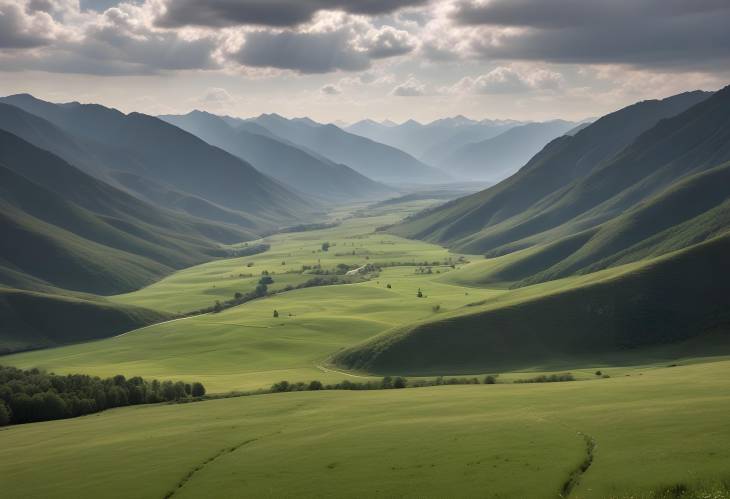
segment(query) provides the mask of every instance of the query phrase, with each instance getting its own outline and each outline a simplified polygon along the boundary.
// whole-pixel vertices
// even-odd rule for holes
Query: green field
[[[730,426],[726,423],[730,404],[730,361],[641,370],[628,376],[577,382],[530,385],[496,384],[359,392],[306,392],[253,396],[180,405],[163,405],[118,409],[76,419],[12,427],[0,431],[0,478],[4,497],[119,497],[162,498],[172,491],[174,497],[407,497],[467,497],[556,498],[573,471],[587,458],[584,434],[595,441],[593,461],[570,495],[575,498],[729,497],[720,481],[730,479]],[[708,489],[700,495],[656,495],[674,486]]]

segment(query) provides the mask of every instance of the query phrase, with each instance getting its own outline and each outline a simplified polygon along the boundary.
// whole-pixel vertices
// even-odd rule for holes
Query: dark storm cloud
[[[369,56],[350,47],[350,34],[348,30],[343,29],[331,32],[301,33],[290,31],[281,32],[255,31],[247,34],[245,43],[233,58],[242,64],[255,67],[269,67],[294,70],[303,73],[324,73],[337,70],[354,71],[366,69],[370,64]]]
[[[477,40],[473,46],[482,56],[489,58],[539,60],[572,63],[621,63],[642,66],[669,67],[690,69],[708,67],[730,59],[730,3],[726,0],[617,0],[609,2],[601,0],[556,0],[549,2],[537,0],[493,0],[487,3],[461,2],[452,17],[458,24],[470,26],[485,25],[489,26],[526,28],[521,32],[503,37],[498,44]]]
[[[323,10],[339,10],[354,14],[376,15],[390,13],[405,7],[424,5],[429,0],[168,0],[165,13],[156,20],[158,25],[166,27],[176,27],[188,25],[218,27],[241,25],[255,25],[277,27],[291,27],[310,21],[317,12]]]

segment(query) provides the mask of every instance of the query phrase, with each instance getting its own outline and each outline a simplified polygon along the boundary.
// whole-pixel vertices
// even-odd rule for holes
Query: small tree
[[[393,381],[391,376],[386,376],[382,379],[381,386],[381,387],[385,389],[392,388],[393,386]]]
[[[393,388],[399,389],[402,388],[406,388],[407,384],[407,379],[399,376],[398,375],[393,382]]]
[[[417,296],[418,298],[422,298],[423,296],[423,294],[420,288],[419,288],[417,292]]]
[[[496,377],[492,375],[487,375],[484,380],[484,384],[496,384]]]
[[[317,390],[321,390],[323,389],[323,385],[320,381],[316,380],[310,382],[308,386],[308,390],[313,390],[311,391]]]
[[[206,391],[206,390],[202,383],[198,382],[193,382],[192,387],[191,393],[193,397],[201,397],[205,395]]]
[[[597,376],[601,376],[602,375],[602,371],[599,370],[595,372],[596,377]]]
[[[326,252],[329,250],[330,244],[329,242],[323,242],[321,246],[322,251]]]
[[[391,284],[388,284],[386,285],[387,289],[391,289],[392,288]]]
[[[277,310],[275,308],[273,312],[273,317],[276,318],[280,317],[279,316],[279,314]]]
[[[234,298],[235,300],[239,300],[242,299],[243,295],[243,294],[239,292],[235,292],[234,294]]]
[[[217,313],[221,312],[223,309],[223,307],[220,301],[216,300],[213,309],[214,312]]]

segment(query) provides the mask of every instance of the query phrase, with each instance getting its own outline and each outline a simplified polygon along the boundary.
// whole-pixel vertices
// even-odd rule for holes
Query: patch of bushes
[[[563,374],[541,375],[532,378],[522,379],[515,380],[514,383],[543,383],[556,382],[575,381],[574,376],[570,373],[565,373]]]
[[[262,253],[270,249],[270,245],[265,243],[261,243],[253,245],[249,246],[246,243],[246,247],[235,249],[230,251],[230,257],[237,257],[250,256]]]
[[[203,397],[206,391],[202,383],[197,382],[190,384],[168,381],[148,380],[138,377],[127,379],[121,375],[103,379],[86,375],[75,374],[62,376],[34,369],[28,370],[0,366],[0,426],[7,424],[15,424],[69,418],[98,412],[115,407],[153,403]]]

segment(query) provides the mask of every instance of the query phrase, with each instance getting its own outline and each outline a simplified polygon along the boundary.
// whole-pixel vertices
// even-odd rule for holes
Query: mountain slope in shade
[[[319,124],[307,118],[287,119],[278,115],[270,114],[247,120],[265,128],[275,135],[292,143],[305,148],[308,152],[314,151],[334,162],[347,165],[361,174],[375,181],[397,183],[419,183],[424,184],[445,182],[450,179],[449,175],[435,168],[426,165],[410,155],[400,150],[345,131],[332,124],[326,125]]]
[[[78,103],[54,104],[42,101],[27,95],[14,95],[0,100],[51,122],[68,135],[87,153],[87,158],[68,158],[82,166],[93,164],[97,170],[102,167],[107,171],[130,173],[157,183],[179,196],[189,196],[202,202],[225,209],[238,211],[243,216],[252,217],[249,227],[269,230],[299,220],[314,209],[313,205],[278,182],[262,174],[245,161],[206,143],[193,135],[154,117],[136,113],[125,114],[99,105],[83,105]],[[65,150],[53,150],[59,154],[65,154]]]
[[[233,242],[252,236],[232,226],[214,226],[207,222],[159,209],[82,172],[50,153],[42,150],[7,132],[0,131],[0,205],[3,211],[0,215],[3,237],[0,246],[0,279],[7,286],[41,289],[45,286],[102,294],[110,294],[136,289],[171,272],[227,253],[210,239],[212,235]]]
[[[458,148],[466,144],[492,138],[521,123],[509,120],[489,120],[477,121],[468,119],[462,116],[457,116],[452,118],[446,118],[423,124],[410,120],[399,125],[383,123],[378,123],[372,120],[363,120],[346,127],[347,131],[402,150],[420,159],[428,164],[437,165],[443,157]]]
[[[550,204],[559,203],[569,186],[589,176],[634,141],[643,133],[655,126],[663,119],[677,115],[708,98],[711,94],[704,92],[690,92],[658,101],[644,101],[605,116],[573,136],[563,136],[551,142],[514,175],[494,186],[478,193],[459,199],[418,215],[393,228],[393,232],[406,237],[419,238],[448,245],[468,252],[488,252],[498,247],[536,234],[551,227],[546,219],[537,219],[531,227],[528,220],[532,215],[539,216]]]
[[[171,318],[169,314],[138,307],[115,304],[103,300],[64,296],[10,289],[0,287],[0,354],[23,350],[47,347],[108,337]]]
[[[459,148],[441,160],[436,166],[465,178],[495,181],[502,180],[515,172],[544,147],[547,143],[573,129],[577,124],[560,120],[541,123],[533,123],[516,126],[497,136],[486,140],[467,144]]]
[[[161,116],[162,119],[199,137],[207,142],[247,161],[262,172],[286,184],[293,189],[303,192],[308,195],[332,201],[340,201],[381,197],[392,191],[347,167],[316,156],[276,138],[264,128],[253,123],[243,123],[237,129],[218,116],[198,111],[194,111],[186,115],[178,116]]]

